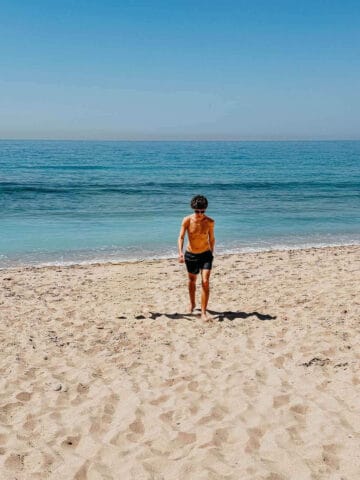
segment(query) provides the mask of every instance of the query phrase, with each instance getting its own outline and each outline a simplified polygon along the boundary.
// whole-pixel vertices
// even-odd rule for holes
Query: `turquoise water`
[[[135,259],[172,256],[176,254],[176,242],[182,217],[190,213],[189,202],[192,196],[199,193],[207,196],[209,201],[208,215],[216,220],[217,252],[223,252],[324,245],[360,243],[360,141],[298,142],[98,142],[76,141],[0,141],[0,267],[25,264],[59,263]]]

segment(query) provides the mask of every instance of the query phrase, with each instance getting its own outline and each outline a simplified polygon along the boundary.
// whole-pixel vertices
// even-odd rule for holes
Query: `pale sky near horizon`
[[[33,2],[0,0],[1,55],[0,78],[0,139],[236,139],[360,139],[360,3],[353,1],[228,1],[196,0],[170,1],[74,1],[50,2],[43,0]]]

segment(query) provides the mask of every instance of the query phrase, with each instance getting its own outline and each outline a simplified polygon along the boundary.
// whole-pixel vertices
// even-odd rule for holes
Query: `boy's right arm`
[[[183,248],[184,240],[187,228],[187,220],[185,217],[182,222],[180,231],[178,239],[178,255],[179,263],[184,263],[184,259]]]

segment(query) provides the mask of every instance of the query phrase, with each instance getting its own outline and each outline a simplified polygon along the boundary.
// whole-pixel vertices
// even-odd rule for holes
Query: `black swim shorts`
[[[202,269],[208,270],[212,270],[213,255],[210,250],[197,254],[186,251],[184,256],[187,269],[188,272],[192,274],[198,274]]]

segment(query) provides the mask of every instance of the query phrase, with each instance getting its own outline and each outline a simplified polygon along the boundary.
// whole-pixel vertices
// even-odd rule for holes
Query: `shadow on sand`
[[[247,313],[248,312],[235,311],[237,312],[230,311],[220,312],[208,310],[208,312],[214,320],[221,322],[225,320],[229,320],[232,321],[236,319],[246,319],[252,316],[258,317],[257,318],[262,321],[267,321],[276,319],[276,316],[272,316],[267,314],[263,314],[255,311]],[[175,313],[173,314],[164,313],[150,312],[150,319],[156,319],[161,316],[164,316],[170,319],[174,320],[181,319],[185,319],[190,320],[192,317],[200,315],[200,310],[198,313],[186,314]]]

